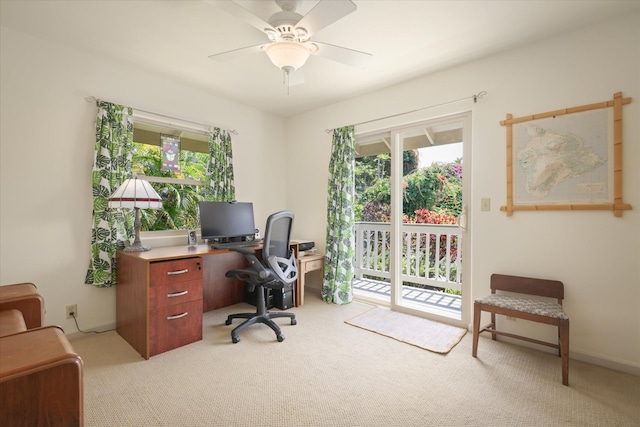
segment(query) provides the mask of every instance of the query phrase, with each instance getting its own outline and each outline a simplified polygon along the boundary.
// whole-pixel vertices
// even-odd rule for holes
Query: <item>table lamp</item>
[[[133,244],[125,247],[124,252],[138,252],[150,250],[152,248],[142,245],[140,238],[140,232],[141,224],[139,210],[140,208],[147,209],[162,209],[162,199],[148,181],[136,178],[132,178],[124,181],[109,199],[109,208],[131,208],[135,209],[135,218],[134,222],[135,238]]]

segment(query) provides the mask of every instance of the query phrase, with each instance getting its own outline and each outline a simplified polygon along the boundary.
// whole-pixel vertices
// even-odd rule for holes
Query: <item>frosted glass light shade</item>
[[[131,208],[154,209],[162,209],[162,199],[148,181],[135,178],[125,180],[125,181],[113,194],[109,199],[109,207],[114,208]]]
[[[282,69],[288,68],[294,71],[303,66],[310,55],[309,50],[303,45],[301,43],[289,41],[279,41],[266,46],[265,51],[272,63]]]

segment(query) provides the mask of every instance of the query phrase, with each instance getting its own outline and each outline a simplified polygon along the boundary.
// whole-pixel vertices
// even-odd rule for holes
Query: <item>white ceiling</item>
[[[98,0],[85,1],[36,1],[0,0],[0,25],[100,56],[124,61],[201,88],[211,93],[285,117],[331,104],[340,100],[392,85],[454,65],[509,49],[618,15],[640,10],[640,1],[561,1],[445,1],[355,0],[358,10],[318,32],[311,39],[371,53],[373,57],[366,69],[360,70],[326,59],[312,56],[303,68],[305,84],[290,87],[289,95],[281,73],[262,52],[221,63],[208,59],[211,54],[266,42],[265,34],[219,9],[213,1],[192,0],[186,1],[151,0],[137,1]],[[237,0],[265,20],[278,9],[272,0]],[[318,0],[304,0],[299,12],[305,14]]]

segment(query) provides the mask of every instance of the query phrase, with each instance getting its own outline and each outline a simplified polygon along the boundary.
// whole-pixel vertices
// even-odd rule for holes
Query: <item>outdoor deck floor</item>
[[[443,309],[460,313],[461,311],[461,296],[449,294],[442,292],[404,286],[402,293],[403,299],[421,305],[429,306],[435,308]],[[390,301],[390,283],[365,278],[361,279],[356,278],[353,282],[354,292],[359,293],[377,298],[382,298]]]

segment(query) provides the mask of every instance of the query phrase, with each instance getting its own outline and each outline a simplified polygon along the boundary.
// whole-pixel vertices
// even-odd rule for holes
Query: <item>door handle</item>
[[[464,231],[467,231],[467,205],[463,205],[462,210],[456,221],[458,227]]]

